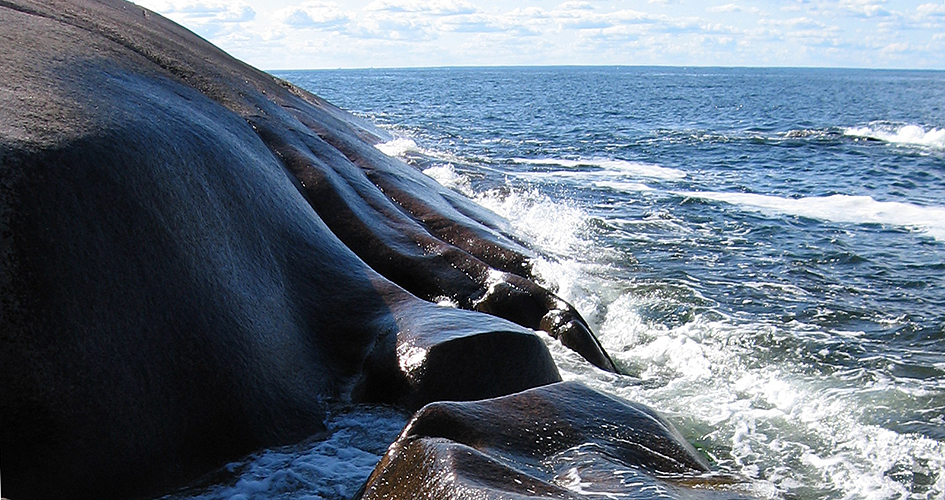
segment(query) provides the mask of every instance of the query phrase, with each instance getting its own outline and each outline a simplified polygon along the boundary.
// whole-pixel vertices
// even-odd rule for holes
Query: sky
[[[613,65],[809,67],[945,69],[945,0],[590,0],[586,1],[534,0],[134,0],[139,4],[178,22],[238,58],[264,70],[392,67],[557,65]]]

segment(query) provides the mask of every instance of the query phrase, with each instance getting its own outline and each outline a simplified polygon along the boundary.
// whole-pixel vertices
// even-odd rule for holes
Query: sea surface
[[[721,471],[742,478],[744,492],[771,499],[945,499],[945,72],[800,69],[629,67],[558,67],[303,71],[273,73],[389,130],[397,138],[378,147],[411,163],[440,182],[506,217],[511,232],[543,254],[536,267],[543,282],[580,310],[627,377],[603,373],[546,337],[564,378],[658,409]],[[362,407],[332,416],[329,434],[292,447],[269,450],[232,465],[219,483],[181,493],[177,498],[346,498],[355,493],[409,416],[384,408]]]

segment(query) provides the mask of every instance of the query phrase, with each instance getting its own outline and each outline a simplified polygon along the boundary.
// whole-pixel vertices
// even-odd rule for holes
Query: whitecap
[[[468,178],[461,174],[457,173],[452,164],[448,163],[438,163],[424,170],[423,173],[435,180],[444,187],[455,190],[462,193],[467,196],[472,197],[474,194],[470,186],[470,182]]]
[[[833,222],[861,224],[883,224],[917,229],[940,241],[945,241],[945,206],[922,206],[909,203],[878,201],[869,196],[835,195],[823,197],[809,197],[791,198],[749,193],[715,192],[678,192],[680,196],[723,202],[751,209],[763,210]]]
[[[395,138],[393,140],[375,145],[376,148],[385,154],[392,157],[401,157],[410,152],[419,152],[420,149],[416,142],[408,138]]]
[[[885,122],[873,122],[864,126],[844,128],[844,135],[859,138],[878,140],[894,144],[926,147],[936,149],[945,149],[945,128],[927,128],[913,124],[893,124]]]
[[[757,353],[744,345],[761,327],[776,336],[791,336],[795,334],[769,325],[739,325],[726,318],[718,321],[697,317],[694,321],[672,328],[646,322],[637,313],[641,298],[627,294],[609,304],[600,337],[618,364],[635,368],[642,383],[616,384],[611,375],[576,364],[563,349],[551,349],[566,379],[579,380],[596,389],[653,406],[674,420],[685,434],[695,432],[712,447],[728,448],[730,455],[719,462],[722,468],[753,479],[748,488],[759,497],[783,496],[804,485],[816,484],[821,491],[840,491],[845,498],[904,498],[907,486],[891,475],[889,471],[940,471],[945,463],[945,445],[925,436],[900,434],[863,421],[864,400],[876,404],[895,401],[902,393],[901,386],[868,392],[844,385],[841,380],[817,378],[792,370],[758,363]],[[929,494],[941,494],[942,480],[938,473]]]
[[[942,471],[945,445],[927,437],[901,434],[870,424],[861,412],[870,404],[891,404],[908,392],[908,387],[887,386],[867,393],[839,378],[808,376],[789,363],[785,367],[760,358],[751,344],[761,331],[772,337],[791,337],[801,334],[794,325],[743,324],[733,318],[710,319],[702,315],[674,328],[647,320],[639,312],[649,304],[666,298],[626,292],[612,294],[623,285],[608,280],[586,257],[607,251],[589,239],[584,230],[590,215],[577,207],[554,200],[534,190],[505,189],[481,193],[476,200],[509,219],[519,234],[528,235],[537,248],[561,256],[560,260],[537,259],[535,271],[569,301],[594,325],[602,342],[616,362],[634,375],[619,376],[596,369],[548,335],[541,334],[565,380],[578,380],[603,392],[653,406],[668,416],[686,435],[695,436],[709,449],[728,450],[719,460],[720,469],[751,478],[745,488],[758,498],[780,498],[812,486],[818,492],[834,491],[846,498],[890,498],[903,496],[905,486],[891,471]],[[826,220],[893,224],[917,227],[945,241],[945,208],[876,201],[870,197],[843,195],[794,199],[760,195],[710,192],[680,194],[736,204],[747,208],[796,214]],[[790,285],[757,281],[747,286],[780,288],[789,293],[804,294],[804,290]],[[945,474],[924,472],[936,479],[927,489],[932,496],[942,494]],[[581,478],[571,475],[565,486],[584,492],[587,486]]]
[[[655,191],[653,187],[640,183],[615,181],[594,181],[593,185],[597,187],[610,189],[617,191],[631,193],[651,191]]]
[[[614,159],[585,159],[573,160],[553,158],[538,159],[512,158],[513,163],[537,165],[553,165],[567,168],[586,167],[596,167],[604,170],[623,174],[657,179],[674,180],[685,178],[687,174],[683,171],[678,169],[665,167],[651,163]]]

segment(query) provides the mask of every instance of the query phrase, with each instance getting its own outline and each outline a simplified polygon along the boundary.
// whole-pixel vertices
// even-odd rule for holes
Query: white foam
[[[436,164],[429,168],[422,170],[424,174],[432,178],[445,187],[458,191],[472,198],[473,194],[468,178],[456,172],[452,164],[448,163],[441,164]]]
[[[812,490],[814,495],[851,499],[910,498],[908,486],[894,476],[897,471],[910,471],[936,477],[924,498],[942,498],[945,487],[945,444],[919,435],[900,434],[868,423],[864,412],[878,401],[894,402],[912,389],[899,384],[871,388],[869,395],[850,378],[806,373],[781,360],[772,363],[761,359],[753,341],[760,335],[788,338],[806,333],[798,323],[771,325],[744,322],[739,318],[701,316],[673,328],[645,320],[639,311],[667,297],[642,297],[626,292],[626,284],[614,282],[612,273],[601,271],[601,255],[608,251],[592,241],[588,214],[571,203],[556,201],[536,190],[506,189],[476,194],[476,201],[509,220],[514,231],[539,250],[558,258],[537,260],[535,271],[587,318],[614,359],[634,375],[619,376],[596,369],[548,335],[541,334],[565,380],[578,380],[601,391],[656,407],[688,435],[699,436],[709,448],[729,451],[719,459],[719,466],[752,479],[747,489],[759,498],[781,498]],[[728,203],[753,210],[764,210],[838,222],[884,224],[915,228],[945,242],[945,207],[925,207],[907,203],[881,202],[862,195],[794,198],[738,193],[674,193]],[[525,163],[565,167],[596,167],[601,170],[541,172],[527,174],[570,177],[612,189],[644,191],[652,189],[629,178],[636,167],[605,165],[604,161],[520,160]],[[433,167],[428,174],[446,186],[463,185],[462,176],[446,164]],[[774,288],[796,295],[805,295],[805,290],[789,285],[757,281],[746,285],[757,289]],[[560,479],[574,491],[593,492],[580,475],[572,473]],[[658,179],[679,179],[664,172]]]
[[[553,165],[567,168],[586,167],[595,167],[609,171],[634,176],[668,180],[678,180],[686,177],[686,173],[678,169],[664,167],[650,163],[613,159],[585,159],[573,160],[552,158],[536,159],[512,158],[513,162],[522,164],[543,165]]]
[[[535,190],[490,190],[474,197],[476,202],[508,220],[516,234],[527,239],[540,250],[556,254],[570,253],[586,247],[587,243],[580,235],[586,224],[586,215],[578,208],[566,202],[557,202]]]
[[[614,250],[594,245],[589,235],[590,229],[588,213],[570,202],[556,201],[536,190],[508,189],[485,191],[473,197],[475,201],[509,221],[510,228],[518,236],[526,240],[530,247],[553,258],[538,258],[532,261],[533,271],[541,283],[554,289],[557,295],[577,308],[595,330],[599,319],[594,314],[600,307],[600,298],[613,285],[608,279],[593,279],[592,276],[613,276],[616,270],[593,259],[614,256]]]
[[[599,336],[619,365],[629,368],[642,383],[615,381],[613,376],[581,365],[573,356],[557,348],[551,349],[565,379],[578,380],[599,390],[654,406],[681,425],[680,418],[696,423],[703,440],[730,449],[730,457],[721,460],[723,466],[753,479],[749,488],[758,496],[770,498],[813,486],[822,492],[835,491],[843,498],[864,499],[909,498],[908,486],[892,477],[892,470],[936,475],[936,484],[930,487],[928,499],[944,494],[945,444],[919,435],[900,434],[865,422],[864,412],[879,401],[896,401],[906,388],[891,384],[869,393],[838,379],[807,375],[784,366],[760,362],[750,340],[761,330],[769,329],[771,335],[789,337],[797,334],[763,325],[740,325],[729,319],[707,320],[701,317],[674,328],[645,322],[636,311],[649,300],[627,294],[610,303]]]
[[[386,155],[393,157],[401,157],[410,152],[417,152],[421,151],[416,142],[411,139],[400,137],[387,142],[376,144],[375,147]]]
[[[937,206],[923,206],[907,203],[878,201],[868,196],[835,195],[823,197],[790,198],[748,193],[714,192],[679,192],[678,195],[696,198],[723,202],[751,209],[762,210],[834,222],[861,224],[869,223],[890,225],[917,229],[926,233],[939,241],[945,241],[945,207]]]
[[[614,181],[594,181],[593,185],[597,187],[606,188],[622,192],[632,193],[654,191],[654,188],[653,188],[641,183]]]
[[[845,128],[843,133],[848,136],[879,140],[890,143],[904,145],[919,146],[937,149],[945,149],[945,128],[927,128],[912,124],[894,124],[883,122],[874,122],[865,126]]]

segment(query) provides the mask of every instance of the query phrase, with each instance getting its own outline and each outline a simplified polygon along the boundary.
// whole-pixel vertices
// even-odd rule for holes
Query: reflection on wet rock
[[[417,412],[374,470],[364,487],[359,499],[446,498],[589,498],[600,497],[633,499],[670,498],[741,498],[736,490],[717,487],[731,483],[730,479],[711,475],[706,461],[683,439],[671,424],[647,407],[606,396],[577,383],[558,383],[499,398],[472,402],[442,402],[430,404]]]

